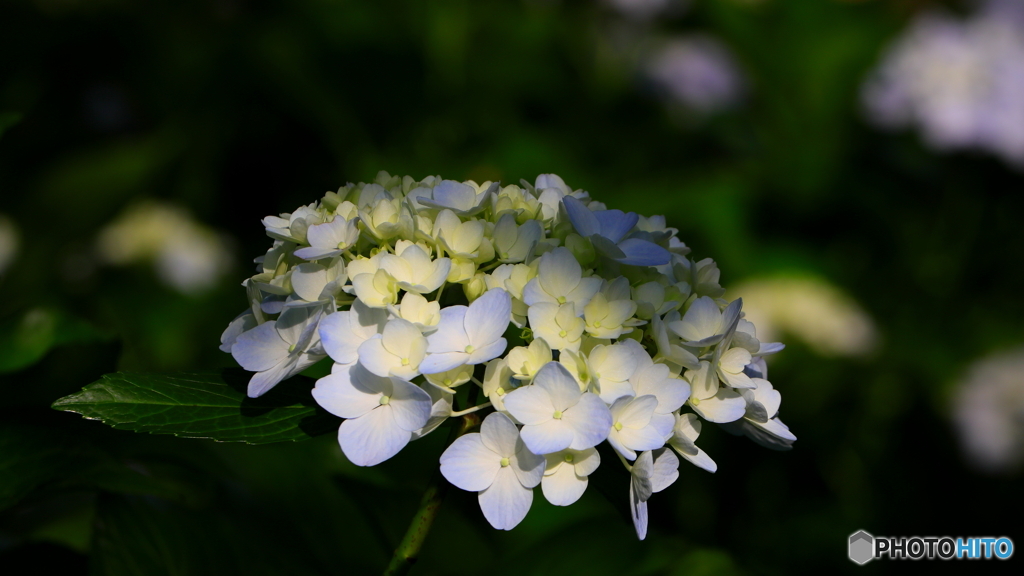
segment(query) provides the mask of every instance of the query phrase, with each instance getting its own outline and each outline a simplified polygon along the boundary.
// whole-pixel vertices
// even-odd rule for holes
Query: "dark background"
[[[443,434],[432,435],[379,467],[361,470],[346,462],[331,434],[303,443],[257,447],[131,434],[48,409],[50,403],[113,370],[199,370],[233,365],[217,347],[220,331],[243,307],[248,262],[269,246],[259,219],[309,203],[347,181],[371,180],[380,169],[399,174],[513,182],[552,171],[615,208],[665,215],[698,258],[715,257],[726,288],[751,278],[807,273],[842,288],[873,318],[880,336],[874,353],[859,358],[825,357],[797,338],[771,363],[771,381],[783,394],[782,416],[799,438],[792,452],[775,453],[707,425],[699,443],[720,465],[714,476],[683,462],[679,481],[651,501],[652,533],[640,544],[616,503],[592,488],[576,506],[555,510],[537,493],[530,516],[510,534],[488,528],[471,494],[452,491],[415,574],[720,574],[897,573],[911,566],[882,560],[860,568],[846,559],[846,537],[858,529],[885,535],[1005,535],[1024,543],[1020,471],[984,474],[967,465],[950,418],[954,387],[974,360],[1024,342],[1024,234],[1020,233],[1024,176],[980,152],[934,153],[913,132],[881,133],[863,122],[858,87],[889,41],[928,1],[848,2],[814,0],[700,1],[655,22],[631,23],[602,3],[575,1],[239,1],[17,0],[0,5],[0,117],[11,126],[0,139],[0,210],[15,221],[22,235],[18,258],[0,283],[2,369],[0,382],[0,573],[126,574],[379,573],[398,540],[442,449]],[[110,267],[99,262],[93,250],[98,231],[141,198],[173,202],[230,239],[232,263],[211,290],[186,295],[159,282],[150,266]],[[704,117],[667,107],[612,45],[623,25],[640,35],[700,31],[716,35],[732,49],[749,83],[743,101],[731,111]],[[1018,557],[1007,563],[972,563],[969,570],[1020,570]],[[958,562],[912,565],[931,571],[965,570]],[[26,477],[12,463],[33,463]]]

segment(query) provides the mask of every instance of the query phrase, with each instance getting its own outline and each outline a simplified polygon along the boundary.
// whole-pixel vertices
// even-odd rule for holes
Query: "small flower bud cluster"
[[[349,460],[360,466],[377,465],[452,417],[488,409],[479,431],[461,436],[440,457],[441,472],[454,486],[477,492],[484,516],[496,529],[511,529],[527,515],[537,485],[552,504],[564,506],[579,500],[601,460],[597,446],[605,440],[631,475],[630,500],[639,537],[646,536],[648,498],[676,480],[679,456],[712,473],[717,465],[695,443],[703,421],[718,423],[769,447],[787,449],[795,438],[777,416],[781,397],[768,381],[763,357],[783,349],[781,344],[759,342],[753,325],[742,317],[741,300],[724,300],[717,265],[710,259],[695,261],[663,219],[608,209],[551,173],[520,186],[392,176],[382,171],[373,183],[350,184],[295,212],[263,220],[274,243],[245,284],[251,305],[225,330],[221,347],[253,374],[248,393],[254,397],[327,356],[334,362],[331,374],[318,380],[312,394],[322,407],[342,418],[338,442]],[[458,386],[478,386],[487,401],[458,411],[454,404]]]

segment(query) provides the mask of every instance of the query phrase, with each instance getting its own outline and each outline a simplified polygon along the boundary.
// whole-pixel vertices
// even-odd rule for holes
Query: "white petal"
[[[484,490],[492,484],[499,469],[501,457],[483,444],[480,433],[470,433],[458,438],[445,450],[440,459],[440,470],[443,476],[454,485],[464,490],[471,491],[479,491]]]
[[[567,296],[578,284],[581,278],[582,270],[579,263],[568,249],[564,247],[560,247],[543,255],[538,266],[538,279],[543,290],[554,297]]]
[[[228,326],[222,334],[220,350],[224,352],[230,353],[232,347],[238,336],[245,332],[253,329],[259,325],[257,319],[250,310],[247,310],[230,322]]]
[[[319,333],[325,352],[338,363],[347,364],[355,362],[358,358],[358,346],[382,329],[387,320],[387,313],[384,309],[370,308],[358,300],[352,304],[351,310],[332,313],[321,320],[319,328]]]
[[[616,433],[618,441],[629,450],[637,451],[654,450],[663,447],[665,443],[664,437],[654,426],[647,426],[640,429],[624,428]]]
[[[792,448],[792,444],[796,439],[788,427],[777,418],[774,418],[765,423],[758,423],[745,419],[733,424],[738,424],[742,425],[742,432],[757,443],[770,449],[777,450],[788,450]]]
[[[575,436],[573,428],[569,424],[558,419],[549,419],[548,421],[534,425],[525,425],[521,432],[522,440],[533,453],[541,455],[559,451],[570,447]],[[506,399],[506,407],[508,406]]]
[[[633,378],[635,392],[637,396],[652,394],[657,397],[658,401],[656,412],[666,414],[679,409],[688,399],[690,395],[690,384],[684,381],[670,376],[668,366],[661,364],[653,364],[643,370]]]
[[[475,206],[476,194],[472,187],[463,183],[451,180],[443,180],[432,189],[432,201],[438,205],[460,211],[466,211],[471,209]]]
[[[559,506],[567,506],[576,502],[584,493],[588,484],[588,477],[578,477],[573,465],[559,467],[554,474],[544,476],[542,482],[542,490],[545,497],[550,503]]]
[[[612,424],[613,424],[611,414],[606,404],[596,395],[592,393],[585,393],[573,407],[565,411],[562,420],[572,428],[575,434],[573,441],[570,447],[575,450],[583,450],[595,446],[606,439]]]
[[[290,345],[299,343],[311,325],[319,315],[319,309],[318,308],[286,308],[281,313],[277,320],[273,323],[281,338]]]
[[[506,410],[521,423],[529,425],[537,425],[552,419],[555,409],[548,391],[536,385],[529,385],[517,389],[505,395],[504,404]]]
[[[576,474],[580,476],[588,476],[594,472],[600,466],[600,455],[596,448],[591,448],[577,452],[573,464]]]
[[[653,492],[652,478],[654,474],[654,454],[650,451],[645,451],[637,458],[630,471],[631,475],[631,484],[634,489],[634,494],[639,501],[646,501],[652,496]]]
[[[412,322],[399,318],[392,318],[385,326],[381,336],[384,347],[392,354],[399,357],[412,358],[415,348],[425,348],[426,342],[419,342],[424,340],[421,332]]]
[[[581,394],[579,385],[574,377],[561,363],[552,361],[547,363],[538,370],[533,381],[534,385],[546,391],[550,398],[551,406],[556,410],[563,411],[573,406],[579,401]]]
[[[621,442],[619,437],[620,433],[616,431],[612,430],[609,434],[607,441],[612,448],[621,455],[628,460],[634,460],[637,456],[636,452],[632,450]]]
[[[490,487],[479,493],[478,500],[482,511],[485,517],[494,528],[502,530],[510,530],[520,523],[525,517],[532,503],[533,491],[523,486],[510,468],[507,467],[499,471]]]
[[[678,458],[672,450],[663,447],[663,449],[655,450],[653,454],[654,460],[653,473],[651,477],[651,482],[652,492],[656,493],[662,491],[673,483],[679,476],[678,468],[679,464]]]
[[[681,321],[670,325],[680,336],[689,341],[697,341],[717,335],[722,326],[722,316],[717,304],[710,297],[702,296],[694,301],[684,315]]]
[[[469,306],[464,318],[464,326],[470,342],[475,347],[481,347],[492,343],[500,339],[508,327],[511,316],[511,297],[508,292],[500,288],[496,288],[486,292]]]
[[[557,300],[541,287],[539,279],[535,277],[524,285],[522,298],[525,303],[532,308],[536,305],[545,303],[557,305]]]
[[[280,337],[273,322],[267,322],[238,336],[231,352],[236,361],[246,370],[258,372],[267,370],[277,365],[289,355],[288,344]]]
[[[394,419],[392,409],[388,406],[381,406],[358,418],[344,420],[339,429],[339,442],[342,450],[352,463],[361,466],[373,466],[390,458],[399,452],[411,439],[412,433],[399,427]]]
[[[311,302],[315,302],[319,300],[322,292],[329,282],[329,278],[327,268],[318,264],[312,263],[303,263],[293,268],[291,279],[292,286],[295,293],[304,300]]]
[[[725,388],[720,388],[714,397],[701,400],[698,405],[692,405],[695,412],[707,421],[719,423],[731,422],[743,417],[746,410],[746,403],[737,391]]]
[[[698,438],[702,426],[700,420],[695,414],[689,413],[677,415],[674,427],[674,436],[684,441],[690,445]],[[695,448],[689,449],[685,451],[692,454]]]
[[[256,398],[264,394],[277,384],[282,381],[292,376],[303,368],[296,370],[298,357],[294,356],[290,356],[275,366],[265,371],[255,373],[249,381],[247,389],[247,395],[251,398]]]
[[[681,456],[693,464],[709,472],[715,473],[717,469],[717,464],[702,450],[698,448],[697,453],[692,455],[681,451],[679,452]],[[676,447],[674,443],[673,445],[674,449]]]
[[[351,377],[350,369],[336,371],[329,375],[319,379],[312,391],[312,395],[319,405],[333,414],[343,418],[356,418],[363,415],[380,405],[381,391],[373,388],[364,381],[360,381]]]
[[[675,416],[673,413],[663,414],[655,412],[652,416],[649,425],[650,427],[654,428],[664,441],[672,437],[675,420]]]
[[[594,277],[581,278],[575,288],[566,295],[568,301],[575,303],[576,307],[577,316],[583,316],[585,307],[599,290],[603,282],[602,278]]]
[[[488,415],[484,420],[481,426],[481,439],[484,445],[501,457],[512,457],[519,448],[519,430],[507,416],[499,412],[495,412]]]
[[[633,485],[631,483],[630,492],[630,504],[633,523],[639,540],[645,540],[648,526],[648,516],[647,501],[641,501],[636,497]]]
[[[460,352],[464,353],[466,346],[471,343],[466,333],[464,320],[468,310],[467,306],[450,306],[440,310],[440,319],[437,330],[428,337],[428,353]]]
[[[520,482],[524,487],[531,488],[536,486],[540,483],[544,473],[545,465],[545,457],[531,452],[520,439],[517,442],[517,448],[515,454],[510,460],[510,466],[517,476]]]
[[[332,257],[342,253],[342,251],[335,248],[324,248],[311,246],[299,249],[294,252],[294,256],[307,260],[317,260]]]
[[[504,338],[500,338],[487,345],[475,349],[467,358],[466,363],[474,365],[482,363],[493,359],[503,354],[507,346],[507,340]]]
[[[421,373],[426,374],[434,374],[448,371],[458,367],[466,363],[469,359],[470,355],[463,352],[449,352],[445,353],[436,353],[428,354],[420,364],[418,368]]]
[[[425,426],[430,417],[432,405],[430,395],[420,387],[399,378],[392,377],[393,390],[389,405],[393,408],[395,420],[399,427],[412,432]]]
[[[658,404],[657,398],[652,395],[647,395],[638,397],[627,399],[619,398],[613,405],[613,415],[615,420],[621,423],[627,428],[639,429],[648,425]],[[621,405],[620,411],[614,411],[615,405]]]
[[[385,377],[390,375],[393,368],[401,367],[400,359],[385,348],[383,342],[381,335],[376,335],[359,346],[358,351],[359,363],[372,373],[378,376]]]

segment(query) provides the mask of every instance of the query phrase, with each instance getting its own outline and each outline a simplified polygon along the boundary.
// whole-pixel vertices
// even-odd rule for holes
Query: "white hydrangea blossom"
[[[326,410],[344,419],[339,430],[339,446],[351,462],[364,467],[380,463],[449,420],[487,409],[480,431],[461,436],[441,455],[441,472],[454,486],[477,492],[484,517],[497,529],[512,529],[527,515],[536,486],[553,505],[566,506],[578,501],[601,462],[618,460],[631,472],[630,496],[638,537],[646,537],[648,499],[678,478],[678,455],[700,468],[715,472],[715,462],[695,444],[703,418],[775,448],[787,448],[795,438],[778,419],[780,397],[768,381],[762,356],[779,351],[782,344],[760,343],[738,300],[725,299],[718,268],[711,259],[695,261],[664,219],[609,209],[550,173],[522,186],[392,176],[382,171],[372,183],[349,184],[292,213],[267,217],[263,223],[274,242],[246,286],[249,306],[228,325],[220,346],[254,374],[248,391],[253,398],[322,359],[333,363],[331,374],[318,380],[312,395]],[[480,391],[487,401],[474,403]]]

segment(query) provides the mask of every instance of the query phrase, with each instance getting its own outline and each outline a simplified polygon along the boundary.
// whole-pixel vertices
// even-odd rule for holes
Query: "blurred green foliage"
[[[883,339],[874,357],[858,360],[823,359],[796,341],[772,363],[771,380],[784,396],[782,415],[800,439],[792,453],[775,454],[706,426],[700,444],[720,465],[714,476],[684,464],[679,482],[651,500],[652,535],[640,544],[618,506],[595,489],[571,508],[555,510],[538,495],[527,521],[508,534],[487,528],[471,494],[452,491],[414,574],[779,574],[862,571],[846,559],[846,536],[861,528],[877,534],[1006,534],[1021,542],[1020,475],[982,477],[963,465],[947,416],[950,387],[974,357],[1024,342],[1024,240],[1018,218],[1024,209],[1023,177],[985,155],[929,153],[912,134],[876,134],[858,119],[858,85],[887,42],[922,2],[695,0],[684,14],[660,23],[656,33],[706,30],[730,44],[749,79],[749,95],[737,110],[711,118],[680,117],[650,95],[612,43],[621,19],[602,3],[578,1],[263,1],[169,2],[18,0],[0,5],[0,209],[21,228],[21,251],[0,284],[0,573],[170,574],[237,573],[342,574],[379,572],[397,542],[443,446],[437,433],[373,470],[347,464],[330,434],[298,445],[247,446],[133,434],[48,409],[51,402],[115,370],[209,370],[233,365],[217,348],[219,333],[242,307],[246,263],[269,245],[258,219],[302,205],[347,181],[369,180],[382,168],[393,173],[514,181],[552,171],[613,207],[666,216],[697,256],[717,259],[727,288],[752,275],[803,271],[830,279],[858,299],[878,323]],[[186,296],[160,284],[148,267],[111,268],[98,261],[93,249],[98,231],[132,202],[144,198],[176,202],[235,239],[237,265],[214,290]],[[896,573],[902,565],[876,562],[872,569]]]

